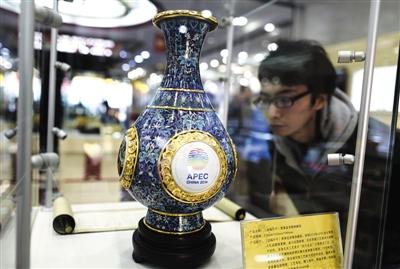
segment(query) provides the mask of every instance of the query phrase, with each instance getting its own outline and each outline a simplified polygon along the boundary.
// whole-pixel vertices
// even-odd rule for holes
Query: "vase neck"
[[[210,26],[207,22],[193,18],[187,17],[180,17],[178,18],[170,19],[160,22],[160,26],[164,33],[167,49],[167,63],[164,77],[161,83],[161,87],[166,88],[203,89],[199,69],[199,61],[200,53],[205,36],[210,29]]]

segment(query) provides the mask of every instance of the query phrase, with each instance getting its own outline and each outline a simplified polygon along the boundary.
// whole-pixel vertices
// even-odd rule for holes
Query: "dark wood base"
[[[138,228],[134,233],[132,238],[134,250],[132,256],[136,263],[147,263],[169,268],[195,268],[209,260],[215,250],[216,242],[215,236],[211,231],[211,225],[207,222],[201,230],[192,233],[180,234],[171,234],[158,232],[151,229],[144,224],[142,218],[139,223]]]

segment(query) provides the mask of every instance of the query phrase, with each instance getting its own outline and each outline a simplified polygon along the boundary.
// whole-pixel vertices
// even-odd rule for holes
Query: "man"
[[[335,87],[336,73],[324,50],[318,43],[311,41],[282,41],[277,42],[278,49],[270,53],[261,63],[259,69],[259,77],[262,87],[260,94],[255,103],[264,111],[274,135],[271,155],[272,159],[271,167],[274,191],[271,196],[271,212],[284,214],[338,212],[342,237],[344,243],[349,207],[353,167],[348,165],[327,166],[327,154],[335,153],[355,154],[357,132],[358,114],[346,95]],[[367,149],[364,169],[363,184],[354,261],[354,268],[373,268],[380,263],[378,246],[381,239],[382,225],[385,214],[383,209],[384,201],[384,189],[388,181],[386,165],[389,148],[390,128],[371,118],[369,126]],[[288,197],[282,201],[281,197]]]

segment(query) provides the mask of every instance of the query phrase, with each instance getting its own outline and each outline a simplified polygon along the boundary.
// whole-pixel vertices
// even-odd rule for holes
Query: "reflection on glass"
[[[352,166],[331,167],[326,164],[326,153],[339,152],[354,154],[357,117],[360,101],[363,63],[336,64],[338,50],[365,51],[370,1],[270,1],[263,3],[256,1],[237,1],[234,10],[234,34],[232,51],[227,51],[227,26],[222,26],[210,35],[204,45],[200,67],[204,88],[216,111],[222,111],[227,70],[231,71],[232,86],[229,98],[228,130],[237,147],[239,162],[237,178],[228,195],[258,217],[334,211],[340,214],[342,235],[345,231],[352,176]],[[60,155],[60,166],[53,174],[59,192],[73,204],[82,203],[117,202],[131,199],[120,188],[115,160],[122,135],[151,99],[162,78],[165,48],[163,37],[149,23],[133,27],[112,28],[117,24],[96,20],[112,30],[68,25],[60,29],[58,44],[58,60],[71,65],[71,71],[59,74],[58,90],[59,98],[58,108],[59,126],[68,133],[67,139],[57,141],[56,149]],[[356,248],[355,268],[369,268],[379,263],[380,244],[378,239],[385,211],[382,207],[389,174],[385,169],[391,164],[398,165],[399,159],[390,159],[391,139],[388,127],[392,124],[393,109],[395,81],[398,62],[400,30],[399,1],[382,0],[371,103],[368,145]],[[0,188],[2,203],[12,196],[15,185],[16,138],[8,139],[3,136],[5,131],[16,127],[19,82],[17,45],[18,37],[18,15],[2,8],[14,1],[0,1]],[[285,75],[285,71],[307,62],[312,53],[285,54],[285,60],[279,63],[280,39],[298,40],[309,39],[318,41],[325,50],[336,74],[332,98],[306,93],[310,85],[302,80],[295,81],[297,74]],[[49,29],[38,25],[35,29],[35,62],[34,83],[33,154],[38,153],[40,138],[40,125],[46,126],[48,74]],[[160,1],[167,9],[194,9],[212,13],[223,23],[230,13],[231,1]],[[399,241],[397,217],[388,217],[386,237],[393,244],[385,248],[385,264],[399,263],[396,249]],[[87,12],[82,9],[75,10],[77,15],[114,17],[135,4],[131,0],[126,7],[121,1],[107,1],[105,5]],[[260,82],[260,64],[267,57],[275,57],[277,66],[285,64],[280,75]],[[146,11],[136,13],[131,9],[130,16],[118,23],[131,24],[132,13],[141,22],[148,20],[156,8],[148,1],[137,1]],[[15,251],[15,235],[4,237],[5,229],[15,229],[15,222],[11,221],[1,231],[1,250]],[[261,92],[266,93],[271,105],[263,110],[252,104]],[[317,75],[323,68],[310,69],[307,65],[309,80],[318,85]],[[65,1],[59,5],[70,6],[83,4],[89,7],[98,1]],[[10,253],[0,259],[1,266],[6,268],[15,255]],[[33,171],[34,185],[38,188],[43,172]],[[302,96],[289,106],[282,105],[296,96]],[[232,66],[226,66],[229,52],[232,56]],[[119,2],[111,8],[107,8],[110,2]],[[397,212],[395,206],[389,205],[392,211]],[[38,194],[34,192],[33,199],[38,200]],[[45,5],[52,1],[39,1]]]
[[[336,167],[327,166],[326,154],[336,152],[354,154],[357,135],[357,120],[360,101],[363,63],[347,64],[336,64],[338,50],[365,50],[369,7],[369,3],[344,3],[316,1],[302,6],[280,7],[273,6],[261,11],[256,9],[248,18],[247,26],[235,28],[233,59],[232,70],[234,74],[228,128],[238,147],[239,165],[236,184],[230,194],[237,202],[245,204],[250,211],[258,216],[290,215],[331,211],[339,212],[342,240],[345,236],[353,167],[344,165]],[[395,216],[391,218],[391,228],[384,230],[382,225],[387,212],[384,208],[385,190],[391,177],[386,165],[393,162],[389,153],[393,150],[390,131],[393,109],[393,94],[395,87],[400,31],[400,22],[394,11],[399,9],[399,3],[384,0],[382,4],[377,47],[375,75],[372,93],[370,119],[360,212],[355,254],[354,268],[369,268],[379,264],[382,234],[386,233],[385,238],[399,238],[400,232],[393,227],[397,225]],[[259,122],[254,124],[254,113],[243,113],[245,120],[237,120],[236,104],[246,110],[238,99],[244,86],[250,87],[252,98],[267,101],[269,106],[250,108],[266,118],[264,125]],[[288,50],[282,39],[297,40],[305,38],[318,40],[313,45],[324,44],[319,48],[309,50],[293,42],[293,50]],[[399,244],[390,243],[383,258],[383,265],[400,264],[394,253],[399,253]],[[245,69],[260,79],[261,86],[257,88],[247,83],[251,80],[245,76]],[[258,150],[268,152],[262,157],[253,159],[246,153]],[[316,64],[310,63],[319,55],[325,58],[325,64],[318,60]],[[253,127],[266,126],[261,133],[254,132]],[[248,58],[239,57],[238,53],[247,51]],[[251,121],[239,133],[237,127]],[[255,142],[254,135],[262,139],[260,143]],[[245,30],[258,24],[251,32]],[[279,18],[274,16],[275,12],[280,14]],[[330,89],[333,95],[326,93]],[[284,13],[291,10],[293,14]],[[328,64],[330,71],[326,72]]]

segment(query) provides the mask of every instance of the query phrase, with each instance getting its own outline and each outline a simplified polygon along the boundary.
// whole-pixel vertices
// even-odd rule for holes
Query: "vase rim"
[[[181,17],[189,17],[198,19],[203,20],[209,23],[211,27],[210,26],[210,31],[214,30],[218,25],[218,23],[217,19],[213,16],[206,16],[202,14],[202,12],[191,10],[165,10],[167,11],[158,12],[160,13],[156,14],[152,20],[153,24],[157,27],[160,28],[159,24],[162,20],[167,19]]]

